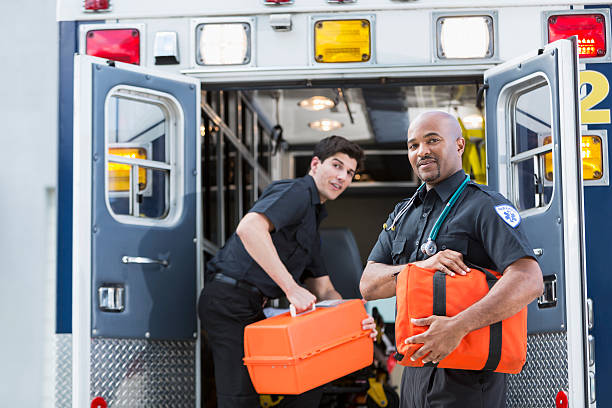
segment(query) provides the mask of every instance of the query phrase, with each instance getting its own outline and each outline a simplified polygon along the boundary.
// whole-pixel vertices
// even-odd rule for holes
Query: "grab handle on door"
[[[154,259],[145,257],[141,257],[123,256],[122,259],[122,263],[127,264],[158,264],[162,266],[167,267],[169,264],[168,260],[162,259]]]

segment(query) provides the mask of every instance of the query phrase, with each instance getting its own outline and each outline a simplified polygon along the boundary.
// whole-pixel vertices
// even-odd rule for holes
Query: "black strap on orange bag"
[[[489,354],[483,370],[495,370],[498,366],[501,359],[502,347],[502,321],[489,325],[490,330],[489,343]],[[446,316],[446,274],[440,271],[436,271],[433,277],[433,314],[439,316]],[[489,291],[499,279],[487,270],[479,266],[467,263],[468,268],[475,269],[481,272],[485,275]],[[396,352],[394,357],[399,361],[403,361],[404,355]],[[425,364],[424,366],[434,367],[438,364],[430,363]]]

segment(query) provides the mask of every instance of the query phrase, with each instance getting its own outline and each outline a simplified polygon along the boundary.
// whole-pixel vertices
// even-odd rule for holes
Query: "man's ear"
[[[456,140],[458,150],[457,150],[460,155],[462,155],[465,149],[465,144],[466,142],[464,138],[462,137],[458,137]]]
[[[322,163],[320,159],[316,156],[313,156],[311,160],[310,167],[310,174],[315,174],[318,168],[321,164]]]

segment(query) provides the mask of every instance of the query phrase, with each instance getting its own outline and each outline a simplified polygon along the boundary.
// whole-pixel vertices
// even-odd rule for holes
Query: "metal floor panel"
[[[195,408],[196,388],[195,341],[158,341],[134,339],[115,339],[93,338],[91,345],[91,398],[103,397],[111,408],[133,408],[148,407],[171,408]]]
[[[558,332],[529,335],[527,347],[527,362],[519,375],[509,375],[509,387],[506,408],[555,408],[555,396],[559,390],[567,391],[569,387],[568,368],[567,341],[566,332]]]

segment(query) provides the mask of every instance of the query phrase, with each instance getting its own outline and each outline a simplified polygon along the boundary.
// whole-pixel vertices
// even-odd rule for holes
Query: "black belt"
[[[229,276],[225,275],[221,273],[215,273],[212,280],[220,282],[250,291],[261,295],[261,291],[255,286],[245,281],[238,280]]]

